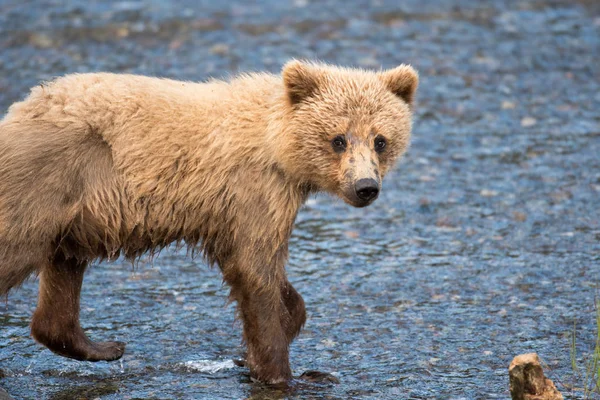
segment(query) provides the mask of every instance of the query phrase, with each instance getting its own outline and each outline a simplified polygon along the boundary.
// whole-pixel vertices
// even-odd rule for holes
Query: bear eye
[[[340,153],[346,150],[346,140],[344,136],[342,135],[337,135],[331,142],[332,147],[335,152]]]
[[[380,153],[381,152],[386,148],[387,143],[386,139],[382,136],[377,136],[375,139],[374,145],[376,152]]]

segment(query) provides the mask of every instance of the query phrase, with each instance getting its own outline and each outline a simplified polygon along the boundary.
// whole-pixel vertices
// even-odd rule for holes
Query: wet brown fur
[[[285,65],[282,75],[258,74],[242,75],[228,82],[195,83],[108,73],[70,75],[34,88],[24,101],[13,104],[0,124],[0,296],[35,273],[40,275],[39,302],[31,324],[33,338],[60,355],[85,360],[112,360],[123,355],[123,342],[92,343],[79,326],[79,295],[86,265],[96,259],[135,258],[178,241],[201,250],[210,262],[219,265],[241,315],[248,352],[247,363],[254,378],[274,384],[291,378],[288,356],[289,345],[306,320],[304,301],[287,280],[284,267],[288,256],[288,243],[297,212],[310,193],[323,190],[338,195],[351,204],[363,207],[354,194],[352,181],[369,176],[379,181],[408,146],[410,135],[411,105],[418,78],[408,65],[379,73],[294,61]],[[331,150],[331,138],[343,133],[349,138],[347,150],[341,155]],[[377,133],[389,139],[385,153],[375,154],[372,141]]]

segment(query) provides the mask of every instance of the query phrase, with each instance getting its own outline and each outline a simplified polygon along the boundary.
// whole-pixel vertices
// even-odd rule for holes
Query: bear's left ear
[[[380,78],[392,93],[404,100],[408,105],[412,107],[415,93],[418,86],[419,79],[417,71],[409,65],[404,65],[404,64],[392,69],[379,73]]]
[[[314,66],[297,60],[293,60],[285,64],[282,71],[282,76],[284,84],[289,100],[292,105],[296,105],[313,94],[317,89],[320,74]]]

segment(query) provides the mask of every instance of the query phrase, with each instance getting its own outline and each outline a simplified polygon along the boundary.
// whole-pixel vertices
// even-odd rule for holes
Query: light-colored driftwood
[[[517,356],[513,359],[509,367],[510,391],[512,400],[563,400],[563,396],[556,388],[553,382],[549,379],[545,378],[538,355],[534,352]]]

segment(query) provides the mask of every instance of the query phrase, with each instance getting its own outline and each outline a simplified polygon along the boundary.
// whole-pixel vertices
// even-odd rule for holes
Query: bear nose
[[[366,201],[372,200],[372,199],[376,198],[379,192],[379,186],[376,180],[369,178],[363,178],[365,179],[360,179],[356,182],[355,187],[356,194],[359,199]]]

